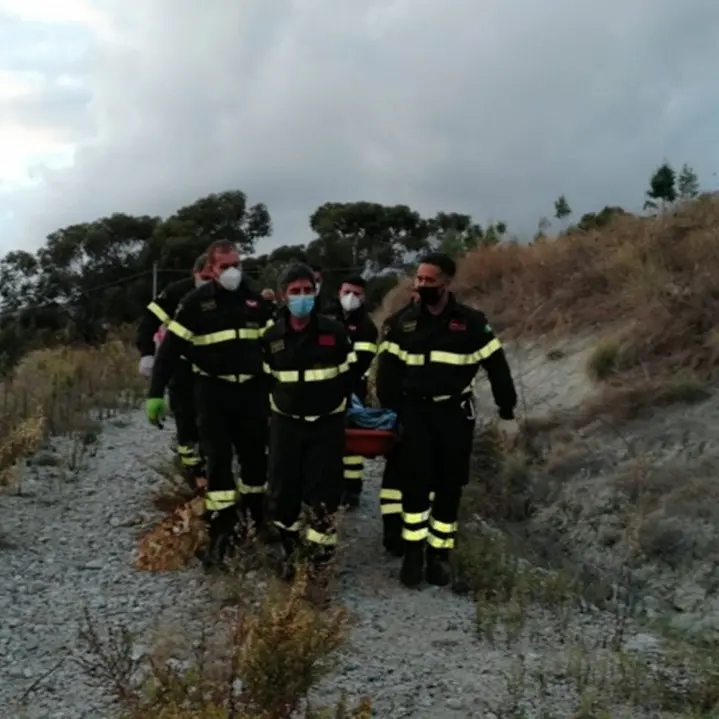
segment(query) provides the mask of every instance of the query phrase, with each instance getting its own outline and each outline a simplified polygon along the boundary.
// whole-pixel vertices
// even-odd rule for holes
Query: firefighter
[[[194,392],[194,380],[191,365],[186,359],[177,363],[176,370],[169,382],[169,402],[176,426],[176,453],[182,466],[185,478],[194,490],[201,481],[205,472],[202,454],[199,450],[199,441]],[[204,253],[196,259],[192,271],[192,277],[176,281],[167,286],[160,295],[148,305],[138,327],[136,345],[141,355],[139,370],[142,376],[151,377],[157,347],[155,337],[162,327],[168,325],[180,302],[188,293],[210,281],[207,267],[207,257]]]
[[[402,539],[403,558],[400,579],[405,586],[416,587],[425,579],[432,585],[443,586],[450,582],[449,555],[454,546],[461,493],[469,478],[470,459],[475,423],[474,378],[480,366],[487,372],[503,431],[516,434],[514,414],[517,398],[510,370],[502,347],[482,312],[458,302],[448,288],[456,270],[455,262],[443,253],[431,253],[421,259],[414,281],[419,303],[412,302],[390,317],[383,326],[378,362],[377,391],[381,404],[397,412],[401,433],[397,459],[401,475]]]
[[[228,241],[216,241],[208,248],[208,266],[213,281],[190,293],[182,302],[169,326],[154,367],[147,403],[147,415],[151,422],[156,422],[164,412],[163,391],[181,355],[186,355],[193,364],[201,441],[207,456],[207,491],[205,495],[205,517],[208,523],[209,547],[201,556],[208,569],[220,565],[235,546],[236,540],[246,538],[250,523],[262,529],[267,470],[268,384],[263,372],[261,338],[266,328],[272,324],[269,309],[260,295],[249,288],[243,276],[240,257],[234,244]],[[238,456],[242,478],[236,482],[233,476],[233,449]]]
[[[378,331],[365,306],[365,296],[366,282],[361,276],[350,276],[341,283],[338,295],[338,300],[335,305],[327,308],[326,314],[342,323],[352,342],[357,361],[352,367],[356,380],[352,391],[364,405],[367,398],[367,377],[370,366],[377,352],[377,341]],[[358,455],[345,455],[344,464],[343,505],[349,508],[357,508],[363,487],[364,458]]]
[[[332,306],[333,302],[327,295],[326,291],[327,287],[324,285],[323,280],[324,273],[321,265],[315,263],[310,266],[313,272],[317,298],[316,303],[318,311],[323,314]]]
[[[275,526],[279,529],[284,555],[283,574],[287,577],[292,574],[295,559],[302,555],[309,555],[311,568],[320,569],[332,558],[337,541],[334,516],[340,504],[345,433],[345,414],[348,396],[353,387],[352,365],[355,359],[350,340],[341,323],[317,313],[316,286],[312,268],[300,263],[288,269],[280,284],[285,306],[275,325],[264,334],[263,341],[266,374],[271,377],[270,482]],[[300,533],[300,516],[303,503],[310,508],[303,540]]]

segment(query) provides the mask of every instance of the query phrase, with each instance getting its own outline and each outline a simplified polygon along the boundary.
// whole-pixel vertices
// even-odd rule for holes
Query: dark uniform
[[[349,314],[345,313],[338,302],[327,307],[326,314],[342,323],[351,341],[357,360],[353,367],[353,373],[356,379],[353,390],[363,404],[366,402],[368,390],[367,381],[370,366],[377,353],[377,346],[378,330],[364,305]],[[344,455],[344,490],[351,505],[356,505],[358,497],[362,490],[362,480],[364,472],[364,457],[357,455]]]
[[[236,533],[238,503],[242,529],[246,529],[248,519],[261,526],[267,477],[268,383],[263,371],[261,336],[272,323],[268,306],[260,296],[242,283],[236,291],[228,291],[211,282],[199,288],[186,297],[178,309],[158,354],[149,397],[158,396],[180,355],[186,355],[192,363],[195,378],[200,437],[207,456],[208,483],[205,504],[210,531],[210,552],[213,559],[221,559]],[[232,472],[233,448],[237,455],[241,470],[241,479],[236,482]]]
[[[169,383],[169,405],[175,420],[177,439],[177,453],[189,479],[193,482],[205,474],[202,453],[199,448],[199,437],[194,392],[194,378],[190,363],[184,359],[177,364],[176,370]],[[189,293],[195,291],[195,282],[192,277],[170,283],[156,299],[149,303],[139,323],[136,344],[141,356],[155,356],[154,336],[161,324],[168,325],[182,299]]]
[[[401,506],[404,558],[402,579],[405,584],[417,585],[422,577],[425,542],[427,546],[427,580],[435,584],[446,584],[449,580],[446,562],[449,550],[454,547],[461,493],[469,478],[470,458],[475,422],[474,379],[480,365],[486,370],[501,419],[513,419],[517,396],[503,349],[482,312],[459,303],[451,294],[441,315],[434,316],[414,302],[389,318],[383,328],[378,360],[377,391],[381,404],[397,412],[402,434],[398,449],[399,472],[389,472],[387,479],[401,477],[400,486],[384,486],[382,503],[396,514]],[[436,495],[430,500],[432,489]]]
[[[263,340],[266,373],[271,377],[270,483],[275,524],[279,529],[286,557],[291,559],[300,545],[300,517],[303,503],[311,508],[304,537],[313,557],[325,561],[338,542],[332,518],[339,506],[342,488],[342,462],[345,440],[345,415],[348,395],[352,390],[353,376],[350,368],[355,359],[349,339],[342,325],[327,317],[313,313],[309,324],[303,331],[293,331],[286,311],[265,334]]]

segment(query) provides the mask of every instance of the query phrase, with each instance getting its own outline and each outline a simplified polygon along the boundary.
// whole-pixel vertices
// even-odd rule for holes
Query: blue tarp
[[[352,395],[351,401],[351,405],[347,413],[347,418],[349,427],[361,429],[392,430],[396,427],[397,415],[389,409],[373,408],[369,408],[365,407],[356,395]]]

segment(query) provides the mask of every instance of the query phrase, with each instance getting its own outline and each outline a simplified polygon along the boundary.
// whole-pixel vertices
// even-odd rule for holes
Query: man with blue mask
[[[205,494],[205,518],[208,524],[209,548],[200,557],[208,568],[220,566],[237,541],[246,537],[253,523],[262,535],[264,500],[267,479],[268,381],[263,371],[262,335],[272,323],[270,306],[244,280],[240,256],[234,244],[228,241],[216,241],[207,250],[211,281],[199,287],[182,301],[169,325],[154,367],[147,403],[147,416],[152,423],[158,422],[164,413],[164,390],[181,355],[188,357],[195,373],[196,393],[201,443],[207,457],[207,490]],[[233,458],[236,453],[242,475],[236,479],[233,473]]]
[[[347,400],[353,388],[354,376],[351,368],[356,359],[348,336],[342,324],[317,312],[315,278],[311,267],[299,263],[288,269],[280,284],[285,305],[276,322],[263,336],[264,370],[271,379],[270,402],[270,487],[275,525],[279,530],[284,552],[283,574],[287,579],[293,574],[295,559],[309,557],[313,577],[320,581],[326,574],[321,571],[332,557],[337,543],[335,516],[341,500]],[[302,533],[301,515],[303,503],[311,509]]]

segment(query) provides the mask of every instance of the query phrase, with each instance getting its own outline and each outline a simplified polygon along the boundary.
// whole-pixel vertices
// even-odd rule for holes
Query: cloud
[[[426,213],[441,209],[471,212],[479,221],[504,218],[515,231],[530,232],[541,214],[551,214],[553,199],[564,192],[577,213],[609,203],[639,208],[649,172],[663,159],[694,164],[702,179],[710,182],[719,153],[713,140],[719,101],[711,90],[719,57],[719,4],[711,0],[677,3],[672,0],[526,0],[510,3],[497,0],[284,0],[236,2],[232,0],[147,0],[143,3],[104,2],[103,6],[74,2],[57,19],[93,35],[80,59],[65,48],[66,69],[59,75],[45,66],[46,82],[33,88],[31,98],[3,100],[0,83],[0,108],[27,132],[44,132],[74,147],[70,166],[43,170],[32,187],[7,194],[0,206],[14,213],[16,239],[31,244],[60,225],[117,211],[165,214],[207,192],[238,187],[269,206],[277,230],[272,245],[308,240],[307,217],[323,201],[364,199],[407,203]],[[38,31],[43,12],[60,13],[60,3],[22,1],[24,19]]]

